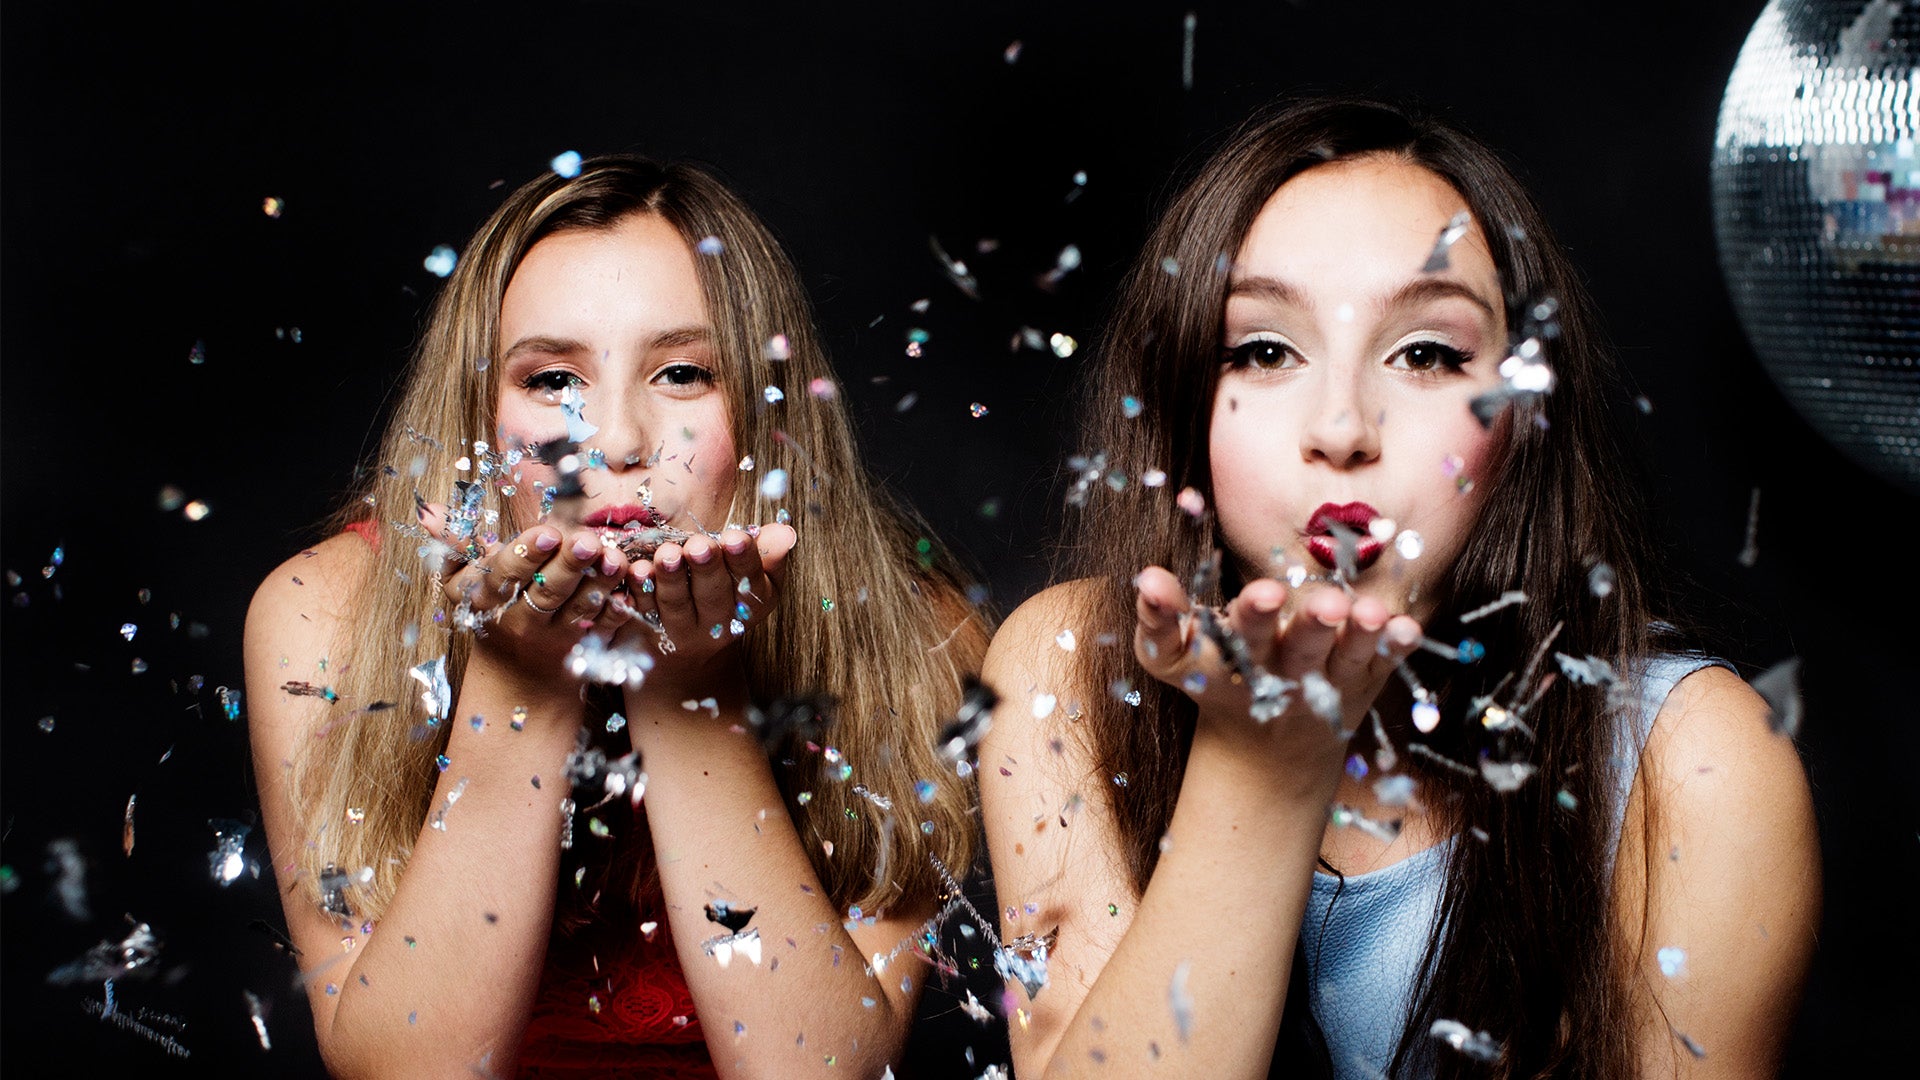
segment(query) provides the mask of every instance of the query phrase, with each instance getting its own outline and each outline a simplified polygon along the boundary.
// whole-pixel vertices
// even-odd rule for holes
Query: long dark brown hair
[[[1547,345],[1557,384],[1550,394],[1514,403],[1503,459],[1474,530],[1439,591],[1429,636],[1459,640],[1458,614],[1517,588],[1529,599],[1471,623],[1487,654],[1471,667],[1420,657],[1414,667],[1442,699],[1443,722],[1431,735],[1418,735],[1401,711],[1384,722],[1404,768],[1420,780],[1423,801],[1461,836],[1451,848],[1437,925],[1449,928],[1429,942],[1411,1015],[1389,1071],[1396,1076],[1431,1066],[1438,1076],[1616,1076],[1631,1073],[1631,942],[1620,941],[1608,904],[1617,783],[1616,716],[1604,693],[1553,679],[1527,715],[1537,739],[1487,731],[1468,706],[1526,667],[1545,643],[1573,657],[1598,656],[1629,672],[1652,653],[1652,549],[1640,531],[1641,510],[1611,406],[1620,380],[1583,287],[1521,182],[1491,149],[1448,123],[1396,104],[1356,99],[1314,99],[1273,109],[1235,131],[1168,206],[1119,293],[1084,403],[1082,446],[1101,475],[1069,518],[1062,576],[1098,580],[1097,625],[1119,633],[1119,647],[1082,652],[1095,679],[1083,729],[1104,774],[1127,774],[1127,786],[1106,785],[1135,887],[1144,891],[1174,809],[1197,710],[1184,694],[1145,675],[1129,650],[1133,574],[1153,563],[1189,575],[1222,545],[1210,515],[1197,521],[1173,506],[1173,493],[1190,485],[1211,499],[1208,427],[1221,368],[1221,331],[1232,260],[1262,205],[1287,180],[1322,164],[1378,154],[1419,166],[1443,178],[1463,197],[1485,236],[1505,291],[1508,327],[1522,327],[1543,299],[1557,300],[1557,335]],[[1506,1048],[1496,1064],[1431,1049],[1430,1026],[1443,1017],[1492,1033]],[[1534,778],[1504,795],[1479,778],[1476,761],[1485,754],[1535,765]],[[1219,604],[1242,584],[1230,558],[1215,593],[1195,600]],[[1611,567],[1614,587],[1601,596],[1589,580],[1598,566]],[[1466,767],[1460,771],[1408,750],[1413,741]],[[1289,1002],[1290,1026],[1306,1014],[1297,979]],[[1149,470],[1165,471],[1164,484],[1141,484]],[[1124,690],[1139,690],[1138,706],[1125,704]]]

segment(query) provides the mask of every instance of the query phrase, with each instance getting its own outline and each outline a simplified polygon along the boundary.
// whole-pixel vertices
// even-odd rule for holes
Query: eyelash
[[[677,363],[665,368],[655,376],[656,380],[666,379],[667,385],[684,386],[699,383],[712,384],[715,380],[714,373],[706,368],[690,363]],[[691,373],[691,378],[684,381],[665,378],[682,372]]]
[[[1223,350],[1223,362],[1236,371],[1256,367],[1274,371],[1287,356],[1298,356],[1297,351],[1280,341],[1262,338],[1251,340]],[[1422,373],[1443,369],[1452,372],[1457,372],[1473,359],[1473,354],[1437,342],[1424,340],[1410,343],[1395,353],[1393,359],[1410,356],[1417,351],[1430,351],[1435,354],[1433,362],[1423,367],[1407,366],[1406,370]],[[1257,355],[1270,350],[1271,354],[1265,357]]]
[[[536,390],[557,394],[567,388],[580,386],[584,382],[576,375],[562,369],[548,369],[531,374],[521,381],[521,386],[528,390]]]
[[[563,369],[548,369],[531,374],[521,381],[523,389],[557,394],[567,388],[584,385],[584,381],[577,375]],[[714,374],[701,366],[690,363],[678,363],[665,368],[655,376],[655,380],[664,380],[667,385],[685,386],[701,383],[711,384],[715,381]],[[691,377],[677,378],[681,373],[686,373]]]

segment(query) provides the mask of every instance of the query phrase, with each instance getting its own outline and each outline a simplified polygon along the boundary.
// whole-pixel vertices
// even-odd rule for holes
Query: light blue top
[[[1307,962],[1310,1005],[1330,1051],[1337,1080],[1378,1080],[1392,1056],[1411,1009],[1416,976],[1438,911],[1447,857],[1458,837],[1448,839],[1378,871],[1341,878],[1316,871],[1302,926],[1301,954]],[[1609,814],[1611,860],[1642,749],[1667,695],[1684,676],[1721,662],[1700,656],[1667,655],[1651,660],[1644,678],[1622,682],[1639,688],[1638,700],[1621,701],[1617,714],[1622,718],[1615,740],[1615,796]]]

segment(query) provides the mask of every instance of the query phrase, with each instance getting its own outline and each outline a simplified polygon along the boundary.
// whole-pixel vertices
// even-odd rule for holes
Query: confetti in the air
[[[1528,596],[1521,590],[1508,590],[1492,601],[1460,616],[1461,623],[1470,623],[1511,605],[1526,602]]]
[[[570,150],[559,154],[550,160],[549,166],[553,172],[563,178],[570,179],[578,177],[581,171],[583,163],[583,156],[576,151]]]
[[[1477,1061],[1490,1062],[1499,1060],[1503,1052],[1501,1044],[1485,1031],[1477,1032],[1456,1020],[1442,1019],[1434,1021],[1429,1035],[1455,1050]]]
[[[1471,216],[1467,211],[1463,210],[1454,214],[1441,232],[1429,257],[1421,269],[1422,273],[1436,273],[1444,271],[1450,267],[1450,250],[1467,232],[1471,225]]]
[[[446,278],[453,272],[457,263],[457,253],[452,247],[444,244],[435,247],[423,261],[424,268],[430,273],[439,278]]]
[[[209,856],[210,871],[215,881],[222,886],[230,885],[246,868],[244,853],[245,840],[250,831],[250,826],[230,819],[213,819],[208,822],[215,834],[216,844]]]
[[[1183,20],[1182,67],[1182,86],[1185,91],[1193,88],[1195,44],[1197,25],[1197,13],[1187,11]]]
[[[411,676],[423,686],[422,701],[430,718],[437,720],[446,719],[450,712],[452,697],[452,690],[446,674],[446,659],[444,655],[413,667],[410,671]]]
[[[1800,657],[1792,657],[1769,668],[1751,681],[1752,688],[1761,695],[1769,707],[1769,723],[1773,733],[1791,738],[1796,735],[1802,722],[1804,709],[1800,687]]]
[[[943,727],[936,742],[941,757],[951,763],[963,763],[971,757],[974,748],[990,729],[992,724],[992,710],[998,704],[999,696],[992,688],[970,676],[966,681],[962,702],[954,718]]]
[[[760,491],[763,496],[770,499],[780,499],[786,497],[789,482],[787,472],[782,469],[772,469],[763,478],[760,485]]]
[[[1185,1043],[1190,1037],[1193,1020],[1194,1001],[1187,984],[1191,966],[1191,960],[1182,960],[1176,968],[1169,986],[1169,1004],[1180,1039]]]
[[[1687,955],[1684,949],[1668,946],[1658,950],[1656,956],[1663,976],[1670,979],[1684,977],[1686,973]]]
[[[1757,542],[1758,538],[1758,515],[1761,490],[1756,487],[1751,493],[1744,545],[1737,558],[1741,566],[1751,568],[1757,564],[1758,556]]]

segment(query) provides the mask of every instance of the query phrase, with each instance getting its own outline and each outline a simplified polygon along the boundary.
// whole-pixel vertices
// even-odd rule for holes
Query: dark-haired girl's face
[[[1418,617],[1430,615],[1425,602],[1463,548],[1498,466],[1506,419],[1484,429],[1468,409],[1471,398],[1497,385],[1507,339],[1500,279],[1477,221],[1450,246],[1444,269],[1422,269],[1465,199],[1437,175],[1394,157],[1375,156],[1315,167],[1284,184],[1264,205],[1236,256],[1222,330],[1223,364],[1210,427],[1213,498],[1226,545],[1247,577],[1325,576],[1343,562],[1357,570],[1352,587]]]

